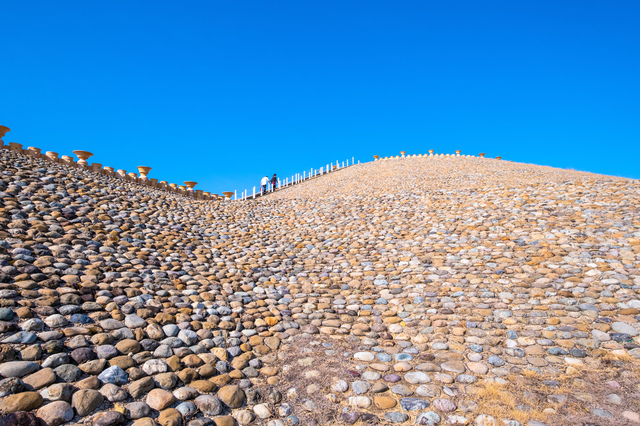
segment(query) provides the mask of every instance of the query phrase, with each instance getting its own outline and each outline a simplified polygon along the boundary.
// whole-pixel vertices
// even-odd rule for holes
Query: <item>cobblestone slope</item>
[[[640,184],[631,180],[474,157],[435,157],[388,160],[358,165],[253,201],[222,203],[196,200],[3,150],[0,155],[0,404],[5,424],[121,424],[149,425],[316,424],[475,424],[479,425],[640,424],[638,373],[640,318]]]

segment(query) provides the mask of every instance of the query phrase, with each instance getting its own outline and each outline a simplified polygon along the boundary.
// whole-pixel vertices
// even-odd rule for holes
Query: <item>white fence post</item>
[[[255,199],[256,195],[256,188],[254,185],[253,190],[253,199]]]
[[[234,200],[237,200],[237,190],[234,190]]]

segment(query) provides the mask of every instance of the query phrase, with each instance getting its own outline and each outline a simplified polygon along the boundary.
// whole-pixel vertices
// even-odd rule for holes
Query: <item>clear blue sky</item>
[[[371,156],[428,151],[478,153],[519,161],[640,178],[640,3],[633,1],[307,1],[55,1],[3,1],[0,37],[2,49],[0,123],[13,129],[4,139],[66,154],[77,148],[92,151],[96,162],[133,172],[139,164],[153,167],[150,176],[174,182],[197,180],[198,188],[215,192],[252,187],[264,175],[287,175],[348,157],[370,162]]]

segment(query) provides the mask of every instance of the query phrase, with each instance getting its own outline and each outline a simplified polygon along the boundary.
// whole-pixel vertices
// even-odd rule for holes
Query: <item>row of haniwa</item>
[[[428,154],[420,154],[406,155],[406,151],[400,151],[401,155],[397,156],[389,156],[381,158],[381,157],[377,155],[373,155],[374,161],[405,158],[431,157],[475,157],[472,155],[461,155],[461,150],[455,151],[455,154],[435,154],[433,150],[428,150]],[[479,153],[477,156],[481,158],[485,157],[485,153]],[[497,160],[501,160],[502,159],[501,155],[494,158]]]
[[[198,182],[189,181],[185,181],[183,185],[179,185],[165,181],[159,181],[155,178],[149,179],[148,175],[152,168],[145,166],[138,166],[139,175],[133,172],[128,172],[122,168],[117,170],[112,167],[104,166],[99,163],[93,163],[89,164],[87,160],[94,155],[90,152],[81,150],[74,150],[73,153],[78,157],[77,161],[71,156],[65,155],[59,156],[58,152],[48,151],[42,154],[40,148],[34,147],[29,147],[23,150],[23,145],[15,142],[10,142],[5,146],[3,139],[4,135],[11,130],[8,127],[0,125],[0,148],[52,161],[58,163],[76,167],[82,167],[94,172],[149,186],[154,188],[187,196],[202,200],[216,200],[220,201],[225,199],[230,200],[234,193],[229,191],[223,192],[224,196],[194,189]]]

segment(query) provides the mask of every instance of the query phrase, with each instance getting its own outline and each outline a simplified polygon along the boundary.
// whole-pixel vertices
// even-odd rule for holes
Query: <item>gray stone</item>
[[[640,333],[636,328],[626,323],[622,322],[615,322],[611,324],[611,327],[615,332],[627,334],[634,337],[639,335]]]
[[[18,393],[24,390],[25,387],[22,381],[18,378],[13,377],[11,378],[6,378],[0,381],[0,397],[3,397],[9,395]]]
[[[137,419],[150,416],[151,409],[147,403],[141,401],[139,402],[133,402],[125,405],[125,408],[128,410],[130,419]]]
[[[456,410],[456,404],[452,401],[448,399],[440,398],[436,399],[435,399],[431,402],[433,403],[433,407],[439,411],[447,413],[447,412],[451,412]]]
[[[69,403],[64,401],[55,401],[39,408],[36,415],[40,419],[48,426],[58,426],[69,422],[73,419],[74,415],[73,409]]]
[[[430,405],[429,401],[424,400],[417,398],[400,398],[400,405],[404,411],[410,411],[423,410],[429,407]]]
[[[409,372],[404,375],[404,378],[408,383],[413,384],[423,384],[428,383],[431,381],[429,377],[426,373],[422,372]]]
[[[417,417],[415,421],[415,425],[425,425],[430,426],[439,425],[441,421],[441,417],[437,413],[433,411],[425,411],[427,412],[420,413]]]
[[[389,412],[384,414],[384,416],[390,423],[397,424],[406,422],[409,418],[410,417],[406,414],[401,412]]]
[[[125,316],[125,319],[124,323],[126,327],[133,328],[140,328],[146,326],[147,322],[144,319],[137,315],[133,314]]]
[[[371,386],[370,382],[364,381],[356,381],[351,384],[351,386],[354,392],[358,395],[363,394],[367,392]]]
[[[37,338],[37,334],[25,331],[20,331],[2,340],[2,343],[29,344],[35,342]]]
[[[219,415],[222,411],[223,407],[221,401],[217,397],[210,395],[201,395],[194,400],[194,402],[197,407],[204,415],[209,416],[215,416]]]
[[[109,383],[117,385],[125,385],[128,381],[128,374],[118,366],[114,365],[104,370],[98,377],[103,383]]]
[[[11,361],[0,364],[0,375],[7,378],[11,377],[15,377],[20,378],[39,370],[40,367],[37,363],[29,361]]]
[[[149,375],[153,375],[168,372],[169,368],[166,362],[162,360],[158,359],[151,359],[143,363],[142,370]]]
[[[178,410],[182,416],[187,417],[188,417],[195,413],[197,409],[196,405],[192,402],[188,401],[180,403],[176,406],[176,410]]]
[[[339,379],[332,386],[332,390],[336,392],[345,392],[348,390],[349,386],[347,382],[345,380]]]

